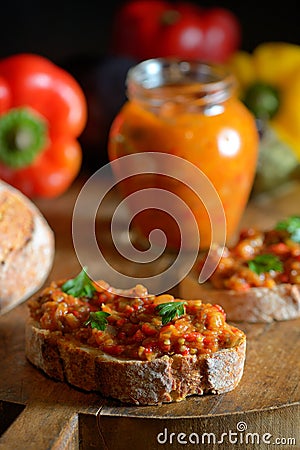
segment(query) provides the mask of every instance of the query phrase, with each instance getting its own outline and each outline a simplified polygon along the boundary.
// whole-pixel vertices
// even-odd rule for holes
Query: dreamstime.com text
[[[157,434],[156,438],[158,444],[162,445],[166,444],[199,445],[237,444],[254,445],[264,444],[269,445],[278,445],[290,447],[292,446],[296,446],[296,437],[274,437],[270,432],[260,433],[247,431],[248,427],[246,423],[241,421],[236,424],[236,430],[229,430],[218,435],[212,432],[197,433],[195,432],[188,433],[180,432],[171,432],[166,428]]]

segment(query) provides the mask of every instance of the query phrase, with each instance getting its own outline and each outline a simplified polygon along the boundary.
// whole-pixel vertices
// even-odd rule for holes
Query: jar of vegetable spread
[[[207,248],[216,237],[211,235],[211,205],[207,205],[205,200],[199,198],[191,187],[195,178],[195,171],[190,172],[190,187],[186,166],[182,163],[182,173],[177,171],[175,178],[169,175],[172,168],[172,158],[168,158],[170,164],[151,174],[151,159],[157,152],[179,157],[198,168],[199,180],[203,173],[213,186],[222,205],[226,220],[226,239],[230,238],[236,230],[248,200],[255,174],[258,152],[258,135],[254,117],[235,95],[235,79],[222,67],[195,61],[185,61],[173,59],[150,59],[142,62],[130,69],[127,76],[127,92],[128,98],[111,126],[108,148],[109,158],[113,161],[123,156],[144,153],[144,166],[149,167],[149,172],[126,178],[119,184],[123,197],[150,187],[170,192],[181,199],[190,209],[199,231],[200,243],[185,238],[185,246],[192,248],[198,245],[200,250]],[[146,207],[133,217],[133,224],[145,237],[154,229],[161,229],[165,233],[168,248],[179,249],[183,242],[179,223],[173,217],[168,208],[155,207],[155,198]],[[183,213],[181,223],[185,225],[185,232],[189,233],[188,216]],[[153,190],[153,196],[159,201],[159,191]],[[169,205],[171,210],[173,196],[170,197]],[[184,184],[180,179],[184,175]]]

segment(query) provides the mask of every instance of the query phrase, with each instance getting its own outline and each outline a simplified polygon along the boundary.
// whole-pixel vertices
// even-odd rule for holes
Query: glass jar
[[[231,237],[236,230],[250,195],[256,168],[259,139],[254,117],[235,95],[235,78],[221,66],[205,64],[201,62],[159,58],[143,61],[129,70],[127,77],[127,92],[128,98],[111,126],[108,147],[109,160],[113,161],[123,156],[140,153],[153,155],[156,151],[180,157],[196,166],[212,183],[222,203],[226,217],[227,239]],[[169,176],[144,174],[139,177],[132,177],[122,181],[119,186],[124,197],[149,186],[170,191],[181,198],[190,208],[197,223],[201,239],[199,249],[206,249],[211,243],[211,223],[207,207],[190,188]],[[164,211],[147,208],[133,218],[133,225],[146,237],[154,229],[162,229],[166,235],[168,248],[178,249],[182,244],[180,230],[172,217]],[[191,248],[199,244],[190,242]],[[144,162],[152,166],[148,159]]]

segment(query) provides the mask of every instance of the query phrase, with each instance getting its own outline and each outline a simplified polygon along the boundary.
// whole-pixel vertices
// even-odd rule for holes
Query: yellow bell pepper
[[[282,42],[266,42],[257,46],[252,53],[241,51],[236,52],[228,62],[230,68],[237,78],[239,85],[239,95],[249,108],[255,114],[256,118],[266,122],[275,131],[279,138],[291,148],[295,153],[300,161],[300,45]],[[249,98],[249,93],[258,96],[252,99],[251,105],[251,99],[247,102],[247,95]]]

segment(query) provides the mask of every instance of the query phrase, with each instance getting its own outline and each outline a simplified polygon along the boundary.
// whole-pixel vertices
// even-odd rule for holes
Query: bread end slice
[[[54,233],[44,217],[35,204],[19,191],[6,183],[0,180],[0,294],[0,314],[4,314],[28,298],[38,290],[42,286],[49,274],[53,264],[55,251],[55,240]]]

